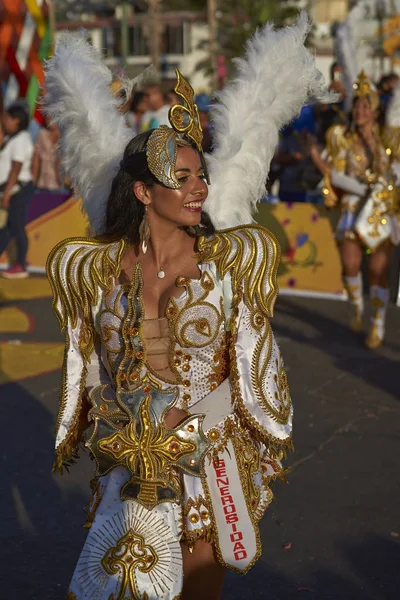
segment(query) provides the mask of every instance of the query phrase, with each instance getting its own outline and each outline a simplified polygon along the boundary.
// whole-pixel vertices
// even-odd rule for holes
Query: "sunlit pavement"
[[[291,598],[369,600],[398,598],[400,579],[399,457],[400,423],[400,310],[392,307],[389,314],[387,344],[374,353],[363,348],[363,336],[350,333],[346,327],[346,305],[339,302],[280,297],[272,324],[284,354],[296,410],[295,453],[287,459],[292,468],[288,486],[278,482],[275,487],[276,499],[261,523],[264,552],[262,558],[246,577],[228,574],[223,599],[261,598],[283,600]],[[92,465],[86,456],[65,476],[51,475],[54,417],[57,407],[63,340],[51,308],[50,290],[44,278],[34,277],[27,280],[14,282],[0,279],[0,381],[2,486],[1,495],[1,599],[59,600],[63,598],[86,534],[82,527]]]

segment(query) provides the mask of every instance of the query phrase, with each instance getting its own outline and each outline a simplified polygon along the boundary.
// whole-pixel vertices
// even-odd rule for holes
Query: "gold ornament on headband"
[[[186,81],[178,70],[176,70],[177,78],[177,83],[174,89],[175,93],[183,99],[184,105],[179,104],[172,106],[169,112],[169,119],[172,126],[178,133],[184,134],[195,143],[199,152],[202,152],[202,145],[203,135],[197,106],[194,102],[194,91],[190,84]]]
[[[162,184],[171,189],[179,189],[181,186],[176,178],[175,169],[178,146],[195,144],[198,151],[208,180],[206,165],[202,149],[203,136],[199,116],[198,108],[194,101],[194,90],[176,68],[177,82],[174,90],[182,99],[182,104],[173,105],[169,112],[169,120],[172,128],[164,125],[157,127],[150,136],[146,146],[146,153],[149,170]]]
[[[371,107],[374,111],[378,109],[379,105],[379,97],[371,82],[366,74],[364,70],[362,70],[353,86],[354,92],[354,97],[359,98],[367,97],[370,101]]]

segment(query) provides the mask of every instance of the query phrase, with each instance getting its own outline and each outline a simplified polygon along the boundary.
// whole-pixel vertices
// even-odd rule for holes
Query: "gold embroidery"
[[[102,491],[99,479],[95,477],[91,480],[90,484],[92,495],[87,511],[87,516],[85,524],[84,523],[84,528],[89,529],[93,523],[96,512],[99,506],[102,499]]]
[[[119,275],[122,256],[125,246],[124,240],[113,244],[107,244],[85,238],[72,238],[60,242],[50,253],[47,262],[46,269],[53,293],[53,308],[59,320],[61,329],[65,328],[69,317],[73,329],[76,325],[79,313],[90,322],[90,311],[92,306],[98,302],[99,287],[110,292],[113,278]],[[68,257],[68,253],[75,245],[79,246]]]
[[[198,475],[201,470],[203,456],[207,446],[205,437],[200,428],[201,420],[198,415],[190,416],[177,427],[173,429],[167,429],[162,422],[162,403],[170,404],[169,397],[174,395],[158,391],[154,393],[154,398],[142,390],[137,390],[133,403],[138,409],[137,417],[131,417],[129,423],[121,429],[118,423],[114,424],[110,414],[105,415],[94,409],[90,412],[96,423],[90,439],[86,444],[94,455],[97,465],[97,476],[103,476],[112,469],[121,465],[127,468],[131,474],[131,478],[121,489],[121,499],[134,498],[149,510],[162,501],[178,502],[181,492],[180,481],[173,473],[173,467],[177,467],[192,475]],[[119,392],[116,401],[117,406],[123,406],[123,400]],[[132,395],[128,392],[127,401],[132,399]],[[161,401],[160,393],[166,397]],[[98,404],[99,398],[92,396]],[[131,412],[126,408],[127,414]]]
[[[293,449],[291,436],[281,439],[269,434],[265,429],[250,413],[243,400],[240,387],[240,378],[237,363],[236,348],[238,331],[239,307],[243,290],[239,286],[233,298],[233,309],[231,317],[230,331],[232,335],[229,347],[231,383],[234,407],[244,427],[251,429],[256,438],[268,447],[272,455],[277,455],[285,448]],[[274,419],[282,424],[286,424],[290,411],[290,403],[285,406],[274,407],[270,404],[263,391],[263,381],[267,371],[272,351],[272,333],[267,320],[263,334],[258,338],[251,362],[251,377],[254,391],[258,397],[261,407]],[[263,353],[263,365],[260,364],[260,358]],[[267,343],[267,350],[264,349]]]
[[[328,160],[332,163],[333,167],[339,172],[343,172],[346,167],[346,162],[345,153],[349,144],[349,139],[346,135],[347,129],[345,125],[334,125],[328,129],[326,136],[326,148],[328,156]]]
[[[110,576],[115,576],[118,572],[121,585],[117,598],[111,597],[115,600],[123,600],[128,589],[130,593],[135,600],[144,600],[144,596],[140,597],[137,591],[134,573],[137,570],[143,573],[150,573],[158,563],[159,559],[157,554],[153,546],[146,544],[144,538],[131,529],[124,536],[119,539],[117,545],[108,549],[101,561],[102,566]]]
[[[385,128],[381,133],[379,126],[374,126],[374,135],[375,141],[371,166],[370,161],[365,150],[365,147],[357,131],[350,130],[341,125],[335,125],[328,130],[326,140],[327,144],[328,162],[337,172],[343,172],[366,183],[374,182],[379,176],[387,177],[388,172],[390,172],[394,155],[399,155],[399,143],[400,133],[393,133],[389,128]],[[330,191],[329,185],[326,185],[324,189],[328,191],[327,198],[330,202],[330,196],[328,195]]]
[[[243,286],[246,305],[252,311],[258,311],[269,316],[273,315],[273,307],[278,291],[276,278],[280,257],[280,247],[275,237],[267,230],[260,226],[253,225],[249,226],[232,228],[220,231],[211,237],[201,237],[198,241],[198,248],[202,255],[202,261],[206,262],[215,261],[221,280],[230,270],[232,278],[232,290],[238,289],[239,284]]]
[[[220,346],[215,352],[213,359],[214,362],[211,366],[211,372],[208,376],[208,380],[210,383],[214,382],[217,386],[223,382],[229,375],[229,359],[228,342],[229,338],[226,333],[221,339]]]
[[[66,600],[77,600],[77,598],[74,593],[70,590],[69,589],[66,596]]]
[[[170,328],[170,338],[179,346],[185,348],[203,348],[214,343],[219,333],[224,320],[223,305],[223,299],[221,296],[219,310],[212,303],[205,301],[213,285],[214,285],[208,273],[204,270],[200,282],[196,282],[195,285],[200,285],[203,291],[196,299],[193,290],[193,285],[190,281],[187,286],[187,296],[181,309],[174,298],[170,299],[168,304],[166,313],[169,320]],[[170,368],[174,368],[173,364]]]
[[[254,476],[258,471],[260,467],[260,453],[259,448],[251,439],[247,431],[237,429],[237,434],[240,432],[242,435],[236,435],[237,439],[236,446],[239,450],[236,454],[239,470],[242,474],[243,491],[246,499],[250,505],[252,511],[256,510],[259,504],[260,498],[260,490],[254,482]]]
[[[77,402],[76,408],[66,435],[62,442],[56,447],[56,458],[52,469],[54,473],[57,469],[62,475],[63,471],[63,465],[68,471],[68,467],[75,462],[79,455],[77,448],[82,440],[83,432],[81,420],[81,414],[87,373],[87,369],[85,357],[83,355],[83,365],[80,379]],[[68,332],[65,332],[65,345],[62,372],[61,383],[60,404],[55,426],[55,436],[57,435],[64,413],[68,401],[67,360],[70,343]]]
[[[251,440],[249,432],[243,430],[240,424],[228,419],[230,422],[229,436],[232,442],[236,461],[240,478],[240,482],[249,515],[254,528],[256,543],[256,552],[253,559],[246,568],[245,571],[229,565],[229,569],[242,574],[247,573],[257,561],[261,554],[262,549],[258,524],[255,514],[252,508],[252,503],[256,501],[251,495],[249,478],[252,477],[254,471],[253,460],[260,462],[260,458],[257,459],[250,451],[247,455],[248,464],[243,459],[243,457],[239,458],[239,456],[243,451],[243,443],[250,443],[254,448],[254,442]],[[210,493],[207,482],[207,478],[202,477],[202,482],[208,505],[211,519],[211,528],[213,532],[213,541],[216,554],[221,565],[228,567],[224,560],[220,547],[218,535],[218,530],[215,525],[216,521],[213,509]],[[259,499],[260,491],[255,488]],[[251,475],[249,476],[248,470],[250,464]],[[217,460],[216,455],[212,459]]]
[[[186,502],[182,503],[183,518],[186,518],[189,514],[192,509],[194,509],[198,512],[201,512],[200,511],[203,506],[208,509],[208,505],[205,499],[202,495],[198,495],[195,501],[193,498],[189,498]]]
[[[182,543],[187,543],[190,549],[191,546],[193,550],[194,545],[198,540],[203,539],[208,543],[214,543],[215,539],[215,530],[212,525],[208,525],[200,528],[194,529],[189,531],[187,530],[183,532],[181,539]]]
[[[140,378],[140,372],[142,367],[146,360],[146,350],[143,341],[143,332],[142,334],[144,309],[142,296],[143,286],[143,282],[142,271],[140,263],[136,263],[134,269],[131,283],[130,283],[128,295],[128,309],[122,324],[122,337],[124,341],[124,356],[119,366],[116,381],[117,387],[125,387],[129,388],[136,387],[136,383]]]

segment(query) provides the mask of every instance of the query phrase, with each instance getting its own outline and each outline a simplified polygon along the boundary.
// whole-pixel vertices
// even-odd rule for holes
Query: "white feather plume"
[[[113,96],[110,87],[112,80],[111,71],[105,66],[99,53],[86,41],[84,33],[62,32],[59,36],[54,54],[47,63],[46,68],[44,105],[46,112],[58,126],[61,134],[60,147],[64,167],[70,177],[74,187],[82,196],[84,209],[95,233],[101,233],[105,212],[105,208],[112,181],[116,174],[126,146],[133,136],[132,132],[126,125],[124,116],[118,112],[119,100]]]
[[[398,84],[394,91],[393,95],[389,103],[386,114],[386,124],[390,127],[400,128],[400,84]]]
[[[299,114],[300,110],[310,97],[328,101],[333,99],[327,92],[322,74],[316,69],[314,57],[304,45],[310,26],[307,14],[302,11],[296,25],[275,31],[273,24],[268,24],[254,35],[247,43],[245,57],[236,61],[238,72],[233,82],[217,95],[219,104],[214,107],[212,117],[215,130],[214,151],[208,159],[211,183],[209,194],[205,207],[217,228],[227,227],[252,222],[257,203],[265,194],[265,187],[271,161],[279,140],[279,130]]]
[[[370,8],[367,0],[360,0],[350,11],[346,20],[338,26],[335,35],[337,59],[339,64],[342,68],[343,73],[344,85],[346,90],[345,109],[350,110],[353,94],[353,85],[371,53],[371,49],[368,45],[363,44],[357,32],[362,31],[362,24],[370,13]]]

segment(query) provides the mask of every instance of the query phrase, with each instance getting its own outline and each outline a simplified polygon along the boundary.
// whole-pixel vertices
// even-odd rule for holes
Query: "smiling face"
[[[175,168],[175,173],[181,187],[177,189],[171,189],[158,184],[151,188],[146,188],[142,182],[134,183],[134,191],[137,198],[148,206],[148,217],[150,221],[158,220],[179,227],[186,226],[186,227],[198,225],[201,219],[202,206],[208,195],[208,188],[199,154],[192,146],[178,147]]]
[[[357,126],[364,126],[375,121],[375,113],[372,109],[370,100],[366,97],[362,97],[357,99],[354,103],[352,112],[353,120]]]

